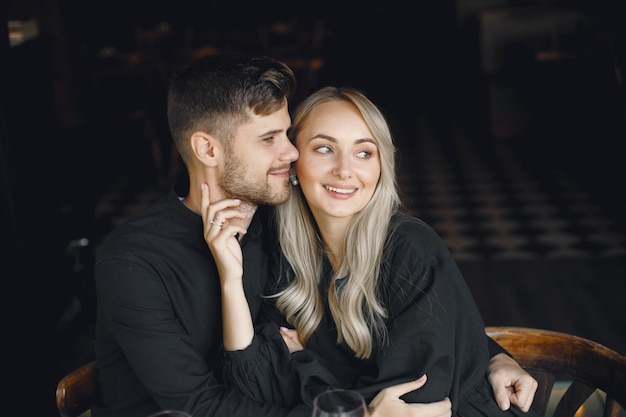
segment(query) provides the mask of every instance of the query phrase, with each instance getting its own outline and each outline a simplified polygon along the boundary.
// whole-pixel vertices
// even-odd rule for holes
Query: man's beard
[[[268,182],[268,173],[262,176],[258,175],[250,175],[246,165],[242,163],[236,156],[229,152],[226,158],[226,164],[221,179],[221,185],[225,193],[228,198],[237,198],[243,201],[257,206],[262,205],[269,205],[273,206],[281,204],[285,202],[289,196],[289,191],[288,181],[286,178],[283,185],[280,189],[274,190]]]

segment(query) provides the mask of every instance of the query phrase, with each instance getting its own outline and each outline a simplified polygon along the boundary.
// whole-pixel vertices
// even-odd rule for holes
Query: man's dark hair
[[[249,120],[250,112],[257,115],[269,115],[284,106],[296,89],[296,81],[293,71],[280,61],[267,57],[251,57],[231,55],[210,55],[196,61],[179,73],[172,76],[169,87],[167,107],[168,121],[171,135],[183,161],[188,161],[190,157],[189,137],[193,132],[202,131],[212,135],[222,140],[229,140],[239,125]]]

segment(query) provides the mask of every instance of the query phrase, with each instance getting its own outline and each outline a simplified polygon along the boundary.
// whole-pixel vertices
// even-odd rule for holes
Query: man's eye
[[[269,136],[264,138],[261,140],[264,142],[272,142],[275,138],[275,136]]]

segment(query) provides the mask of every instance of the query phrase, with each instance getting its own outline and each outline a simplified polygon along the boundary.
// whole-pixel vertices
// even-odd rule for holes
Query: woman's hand
[[[210,202],[209,190],[207,184],[202,184],[201,189],[202,194],[201,209],[202,218],[204,226],[204,237],[215,261],[222,284],[231,279],[241,279],[243,275],[243,259],[242,251],[237,238],[237,234],[242,235],[246,233],[245,229],[232,223],[231,219],[236,218],[245,219],[248,215],[243,213],[236,209],[242,202],[237,199],[225,199],[212,204]]]
[[[296,352],[304,349],[304,346],[296,329],[289,329],[285,327],[280,327],[280,332],[288,348],[290,353]]]
[[[452,413],[451,402],[447,397],[440,401],[429,403],[407,403],[400,398],[402,395],[420,388],[426,383],[427,377],[424,375],[417,380],[389,387],[380,391],[369,404],[369,417],[387,417],[391,416],[398,417],[450,417]]]
[[[204,237],[215,261],[219,276],[221,288],[223,339],[223,345],[225,349],[231,351],[244,349],[251,344],[254,334],[253,324],[243,286],[243,254],[237,238],[237,234],[245,234],[246,230],[230,221],[237,218],[244,219],[249,216],[236,209],[241,203],[238,199],[226,199],[210,204],[208,185],[202,183],[202,194],[201,211],[204,228]]]

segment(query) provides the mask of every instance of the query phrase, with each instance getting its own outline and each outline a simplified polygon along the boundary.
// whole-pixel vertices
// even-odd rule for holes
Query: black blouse
[[[490,356],[505,351],[486,336],[482,319],[468,286],[447,248],[435,231],[421,220],[399,213],[392,218],[379,285],[379,293],[388,314],[386,322],[389,338],[376,346],[370,358],[358,359],[347,345],[337,342],[337,333],[327,306],[322,321],[303,350],[290,355],[278,331],[279,324],[289,326],[271,305],[266,305],[265,321],[257,324],[254,342],[244,350],[224,353],[224,377],[245,394],[261,401],[270,401],[283,405],[293,404],[301,399],[309,405],[317,393],[330,387],[338,387],[359,390],[368,403],[382,388],[416,379],[426,372],[428,380],[425,386],[402,397],[408,402],[434,402],[449,396],[456,414],[475,415],[493,415],[500,413],[486,379],[486,372]],[[269,291],[274,292],[288,285],[288,271],[283,268],[269,284]],[[324,298],[331,274],[331,268],[327,261],[319,284]]]

